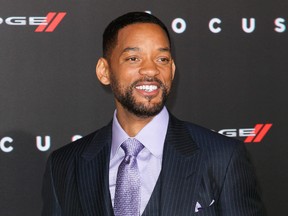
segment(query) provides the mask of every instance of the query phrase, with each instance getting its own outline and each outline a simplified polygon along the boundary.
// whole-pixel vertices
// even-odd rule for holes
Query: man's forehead
[[[139,41],[143,41],[144,42],[148,40],[149,41],[154,41],[158,43],[161,41],[161,45],[160,45],[164,52],[165,51],[170,50],[170,46],[169,39],[166,33],[165,32],[159,25],[151,23],[135,23],[137,24],[132,24],[125,27],[119,30],[117,37],[117,45],[122,45],[132,47],[138,47],[133,45],[134,42],[139,43]]]
[[[165,31],[158,25],[154,23],[132,23],[134,24],[130,24],[122,28],[118,31],[118,38],[123,35],[133,36],[138,33],[140,32],[144,32],[145,33],[148,29],[150,34],[155,34],[159,35],[159,34],[163,36],[169,41],[168,37]]]

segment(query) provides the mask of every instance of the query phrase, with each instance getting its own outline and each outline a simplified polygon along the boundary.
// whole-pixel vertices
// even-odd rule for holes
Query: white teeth
[[[156,90],[158,87],[155,85],[144,85],[140,86],[135,87],[140,90],[145,90],[143,91],[150,92]]]

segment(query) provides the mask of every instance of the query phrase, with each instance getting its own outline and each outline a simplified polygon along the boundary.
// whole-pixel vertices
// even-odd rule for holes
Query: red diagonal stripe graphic
[[[46,32],[53,32],[55,29],[59,24],[64,17],[65,17],[66,13],[67,12],[61,12],[57,14],[57,15],[47,28],[45,31]]]
[[[46,19],[47,25],[40,25],[36,28],[35,32],[43,32],[47,26],[48,24],[49,26],[49,24],[55,16],[57,14],[54,12],[49,12],[46,17]]]
[[[272,126],[272,124],[265,124],[265,125],[261,131],[257,135],[254,140],[254,142],[261,142],[261,141],[263,138],[265,136]]]
[[[254,134],[257,135],[260,130],[263,126],[263,124],[256,124],[254,128]],[[245,141],[243,142],[248,143],[252,142],[255,136],[248,136],[245,140]]]

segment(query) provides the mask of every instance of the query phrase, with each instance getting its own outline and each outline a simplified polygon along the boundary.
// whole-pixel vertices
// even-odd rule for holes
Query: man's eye
[[[166,57],[162,57],[158,59],[158,61],[163,63],[167,63],[171,60],[170,59]]]
[[[133,62],[140,60],[136,57],[130,57],[125,60]]]

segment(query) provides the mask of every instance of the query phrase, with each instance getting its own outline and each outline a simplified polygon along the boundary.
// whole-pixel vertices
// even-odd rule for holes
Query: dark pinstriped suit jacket
[[[258,192],[253,168],[248,158],[244,145],[240,142],[226,137],[190,123],[182,122],[171,115],[165,142],[163,160],[161,173],[149,202],[143,214],[147,216],[186,216],[190,215],[199,216],[262,216],[266,215]],[[109,190],[109,161],[111,141],[111,124],[52,153],[48,161],[43,184],[43,199],[44,203],[42,216],[112,216],[113,212]],[[195,205],[201,204],[199,211],[195,212]]]

